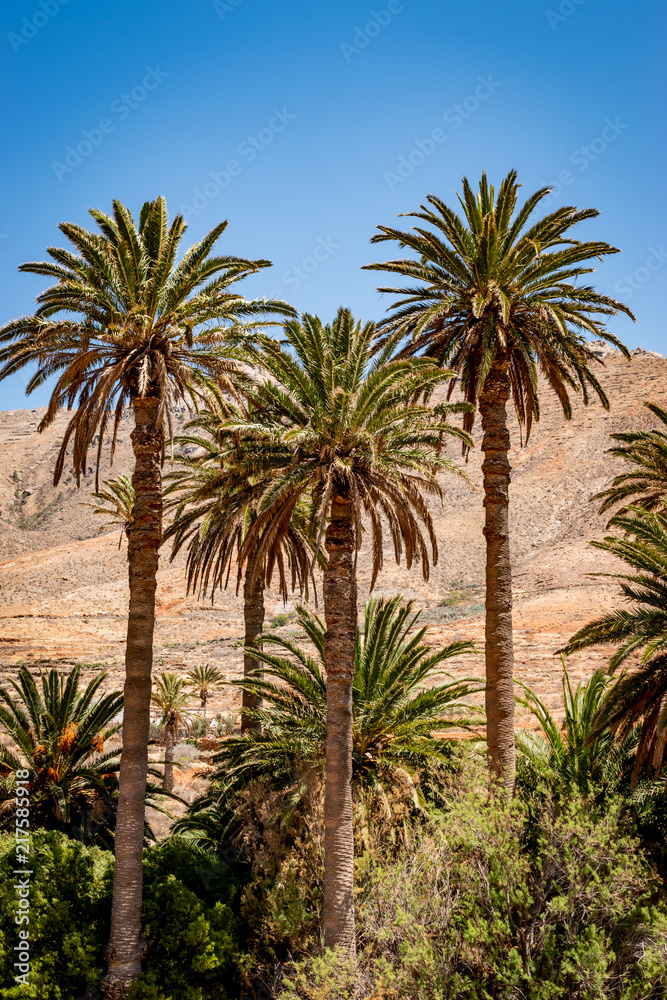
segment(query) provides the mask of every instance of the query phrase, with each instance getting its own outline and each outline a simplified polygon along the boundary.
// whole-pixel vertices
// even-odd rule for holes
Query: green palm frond
[[[619,557],[636,573],[593,574],[619,580],[621,593],[631,609],[618,609],[591,622],[578,631],[560,651],[567,654],[596,645],[615,645],[619,647],[609,660],[609,668],[612,672],[634,652],[642,650],[641,663],[645,664],[657,654],[667,649],[667,513],[646,510],[639,506],[630,505],[624,514],[617,514],[613,519],[613,525],[624,532],[623,537],[607,536],[601,541],[593,541],[590,545]]]
[[[645,407],[662,423],[666,430],[656,429],[615,433],[609,436],[619,444],[608,450],[608,454],[622,459],[631,466],[630,470],[616,476],[609,487],[591,498],[600,502],[599,513],[607,512],[620,504],[615,516],[609,521],[609,526],[615,524],[617,516],[626,514],[630,508],[626,501],[631,501],[633,506],[648,510],[664,510],[667,505],[667,411],[654,402],[644,402]]]
[[[96,515],[109,519],[97,530],[101,532],[110,527],[121,527],[121,532],[119,542],[119,549],[122,542],[123,534],[127,534],[129,528],[133,521],[133,509],[135,501],[135,492],[130,476],[120,475],[102,483],[105,488],[92,493],[97,503],[83,503],[82,505],[91,507]]]
[[[153,690],[151,694],[151,704],[158,712],[159,725],[172,725],[176,731],[180,728],[189,730],[197,714],[192,707],[192,694],[189,688],[189,682],[187,678],[181,677],[171,672],[165,671],[155,678]]]

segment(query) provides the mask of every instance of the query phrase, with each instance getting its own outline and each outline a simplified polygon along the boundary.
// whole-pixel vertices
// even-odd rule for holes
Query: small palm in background
[[[122,543],[123,535],[127,535],[133,520],[133,509],[136,495],[130,475],[120,475],[102,483],[104,488],[91,494],[97,502],[95,504],[87,503],[82,504],[92,508],[94,513],[107,519],[98,530],[102,532],[107,528],[120,526],[121,530],[119,541],[119,550]]]
[[[173,791],[174,780],[173,771],[173,753],[178,734],[181,729],[189,730],[196,716],[192,708],[192,695],[188,688],[188,680],[166,671],[156,678],[151,697],[151,704],[159,711],[158,724],[164,727],[165,737],[164,771],[163,788],[167,791]]]
[[[197,666],[187,674],[189,686],[194,689],[200,700],[200,706],[203,718],[205,736],[207,732],[206,725],[206,718],[207,704],[212,694],[220,690],[224,682],[224,677],[219,669],[208,664]]]
[[[436,652],[423,642],[426,626],[416,628],[419,615],[399,597],[389,600],[372,600],[366,605],[363,630],[357,630],[353,700],[353,795],[365,830],[375,810],[391,819],[397,791],[403,792],[402,812],[408,799],[411,810],[423,811],[425,803],[419,788],[418,773],[432,761],[448,760],[449,743],[432,735],[436,731],[467,728],[476,712],[462,700],[484,687],[471,679],[447,680],[429,687],[423,686],[437,677],[442,663],[475,647],[472,642],[455,642]],[[209,794],[194,804],[189,817],[174,829],[210,842],[217,826],[219,836],[227,830],[229,799],[257,781],[284,792],[285,811],[292,810],[309,790],[304,771],[323,773],[326,720],[326,677],[323,665],[325,629],[320,617],[299,606],[296,620],[313,647],[314,653],[285,637],[263,634],[263,649],[257,654],[264,667],[264,677],[234,682],[260,694],[265,706],[259,713],[263,730],[229,738],[214,758],[218,770],[211,777],[218,796]]]

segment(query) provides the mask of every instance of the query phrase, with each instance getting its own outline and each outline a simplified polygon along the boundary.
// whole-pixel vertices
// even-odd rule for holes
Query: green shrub
[[[3,920],[0,936],[0,999],[5,1000],[73,1000],[83,994],[87,985],[96,983],[102,962],[101,952],[108,936],[110,908],[110,881],[113,863],[113,854],[95,847],[85,846],[59,832],[37,830],[31,838],[30,871],[30,944],[31,966],[28,985],[17,984],[14,979],[15,946],[18,942],[18,928],[14,920],[17,912],[16,875],[15,839],[7,833],[0,836],[0,910]]]
[[[367,856],[359,861],[358,925],[359,961],[354,977],[344,959],[331,954],[297,963],[286,978],[280,1000],[362,1000],[582,1000],[657,1000],[667,995],[667,907],[660,897],[661,885],[644,860],[635,841],[624,832],[617,808],[597,817],[583,800],[574,797],[561,809],[548,801],[534,824],[522,803],[507,804],[472,794],[453,804],[438,834],[418,835],[406,849],[385,859]]]
[[[103,955],[109,932],[113,863],[112,853],[84,845],[59,832],[36,831],[32,838],[30,864],[32,870],[30,900],[31,964],[28,987],[14,983],[14,946],[19,942],[14,917],[16,909],[15,838],[6,834],[0,836],[0,912],[4,918],[0,930],[0,1000],[74,1000],[84,995],[87,986],[97,983],[104,966]],[[129,1000],[223,1000],[238,996],[241,953],[234,909],[239,883],[223,860],[197,852],[181,841],[173,840],[144,852],[144,891],[143,924],[148,947],[144,975],[129,992]]]

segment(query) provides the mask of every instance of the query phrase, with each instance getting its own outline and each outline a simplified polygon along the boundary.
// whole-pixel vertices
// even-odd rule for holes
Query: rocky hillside
[[[613,567],[612,561],[590,547],[587,540],[604,535],[604,523],[589,500],[618,468],[605,452],[612,431],[651,426],[653,419],[642,405],[645,400],[667,400],[667,362],[659,355],[637,350],[631,363],[602,345],[600,379],[611,402],[611,409],[577,404],[572,421],[564,421],[556,400],[546,391],[542,393],[542,416],[523,449],[516,426],[512,426],[512,532],[515,592],[516,677],[532,684],[554,706],[559,700],[560,662],[553,652],[582,624],[615,602],[615,586],[587,574]],[[36,432],[44,410],[0,412],[0,444],[4,458],[0,480],[0,671],[11,672],[19,661],[53,660],[111,664],[113,680],[120,681],[127,598],[125,543],[119,548],[118,532],[99,533],[99,520],[86,505],[94,488],[93,458],[79,490],[69,470],[58,488],[52,486],[52,470],[68,416],[63,412],[45,433]],[[388,550],[377,590],[380,594],[404,593],[424,609],[429,622],[429,639],[436,645],[462,636],[482,643],[484,559],[479,449],[462,468],[470,481],[452,474],[444,480],[447,494],[443,508],[434,511],[441,553],[427,583],[418,568],[396,567]],[[171,564],[165,550],[160,571],[156,641],[158,663],[177,668],[203,662],[218,663],[231,678],[241,671],[242,608],[233,590],[216,597],[215,605],[186,597],[181,560]],[[122,424],[113,470],[108,470],[106,445],[101,479],[131,470],[130,420]],[[572,658],[573,676],[587,676],[605,658],[602,651]],[[455,672],[481,674],[482,660],[471,656],[459,664]],[[362,552],[360,597],[364,599],[369,576],[367,555]],[[235,710],[234,696],[225,693],[214,710],[226,712]],[[275,593],[267,601],[269,619],[284,610]]]

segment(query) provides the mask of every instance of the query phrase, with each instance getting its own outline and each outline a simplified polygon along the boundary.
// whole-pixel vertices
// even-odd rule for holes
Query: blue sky
[[[630,345],[667,351],[662,288],[667,277],[667,232],[664,191],[665,135],[665,7],[657,0],[630,5],[620,0],[474,0],[456,4],[439,0],[310,0],[279,4],[265,0],[171,0],[100,3],[71,0],[18,0],[1,11],[2,81],[5,154],[1,163],[0,248],[1,322],[29,311],[44,279],[16,273],[20,262],[44,258],[46,246],[64,244],[56,226],[63,220],[87,224],[87,207],[107,209],[116,197],[137,212],[144,200],[164,194],[171,214],[183,210],[190,223],[186,241],[193,242],[225,217],[231,222],[220,246],[223,252],[273,260],[275,267],[245,283],[246,295],[281,294],[299,308],[328,316],[343,302],[362,318],[379,318],[390,303],[376,292],[378,275],[360,270],[362,264],[392,255],[389,248],[368,245],[377,223],[394,224],[398,213],[415,209],[429,192],[453,202],[462,174],[477,180],[483,168],[496,183],[514,166],[527,191],[556,181],[553,203],[597,207],[602,215],[580,232],[612,243],[624,252],[602,262],[593,278],[599,288],[628,302],[639,321],[613,320],[610,328]],[[44,405],[45,390],[24,399],[25,378],[18,376],[0,385],[0,409]]]

